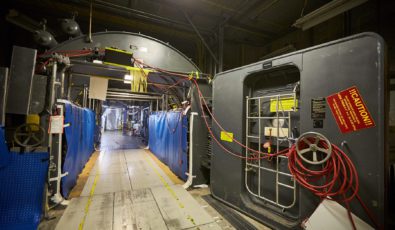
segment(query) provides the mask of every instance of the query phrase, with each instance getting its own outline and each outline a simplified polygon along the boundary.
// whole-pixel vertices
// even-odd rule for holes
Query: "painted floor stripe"
[[[146,160],[155,173],[160,179],[165,187],[171,195],[177,202],[180,208],[184,208],[185,207],[183,203],[180,200],[174,191],[169,185],[166,181],[158,171],[155,167],[151,161],[150,157],[149,159],[147,153],[144,154]],[[187,216],[187,220],[189,220],[195,227],[196,225],[196,224],[193,218],[193,217],[188,214]]]
[[[79,230],[83,230],[86,218],[89,212],[90,204],[91,206],[93,196],[95,191],[96,186],[100,176],[99,169],[97,169],[93,184],[92,185],[89,195],[88,200],[85,206],[84,211],[84,215],[79,225]]]

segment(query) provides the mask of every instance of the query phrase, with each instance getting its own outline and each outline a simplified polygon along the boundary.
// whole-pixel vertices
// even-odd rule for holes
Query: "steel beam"
[[[211,49],[208,45],[203,37],[199,31],[190,18],[188,14],[184,11],[182,11],[185,17],[190,24],[194,30],[195,32],[201,40],[204,45],[209,52],[212,57],[213,57],[214,61],[218,64],[219,62],[217,58]]]

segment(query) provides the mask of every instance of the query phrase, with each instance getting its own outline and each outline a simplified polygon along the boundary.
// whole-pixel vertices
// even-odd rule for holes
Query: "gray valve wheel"
[[[43,143],[44,142],[45,130],[37,124],[28,124],[28,123],[20,126],[15,130],[14,137],[14,141],[19,145],[23,147],[35,147]]]
[[[298,139],[296,143],[296,149],[297,153],[302,160],[310,164],[317,165],[324,163],[331,157],[332,153],[332,146],[329,140],[323,135],[319,133],[315,132],[308,132],[303,134],[298,138]],[[325,156],[322,160],[318,160],[317,156],[317,152],[319,152],[325,155]],[[310,153],[312,153],[312,160],[309,159],[305,156]],[[307,145],[307,147],[301,149],[301,143],[303,143]],[[322,141],[325,142],[325,145],[322,144]]]

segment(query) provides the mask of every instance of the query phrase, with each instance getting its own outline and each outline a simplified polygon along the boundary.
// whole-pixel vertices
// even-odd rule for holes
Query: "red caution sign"
[[[335,94],[331,95],[327,97],[327,102],[338,125],[342,133],[346,133],[356,131],[362,129],[373,127],[375,126],[374,120],[372,118],[356,86],[352,87]]]

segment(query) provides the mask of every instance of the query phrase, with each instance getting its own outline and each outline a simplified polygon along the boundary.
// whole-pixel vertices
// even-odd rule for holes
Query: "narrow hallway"
[[[119,150],[102,150],[80,196],[72,199],[68,207],[57,225],[56,229],[173,229],[220,229],[216,222],[180,184],[175,184],[154,161],[148,150],[140,149],[123,149]]]
[[[135,136],[132,135],[131,131],[125,130],[115,130],[111,131],[107,131],[103,132],[101,139],[100,150],[111,150],[130,149],[134,149],[145,148],[146,146],[142,139],[142,138]]]

